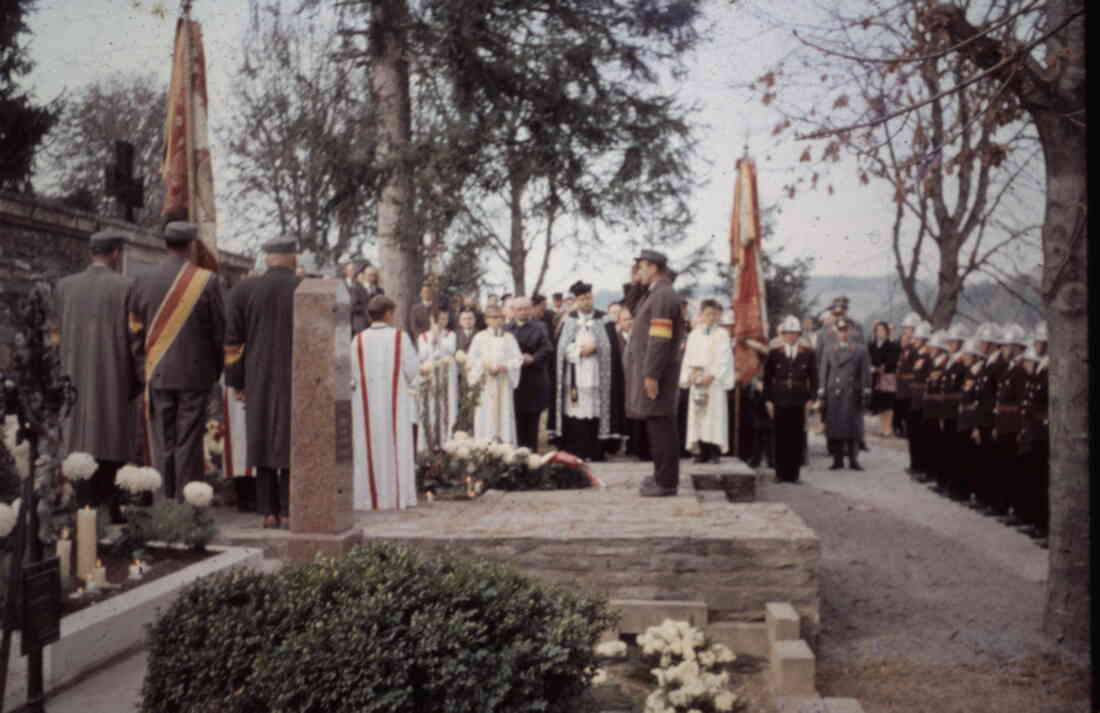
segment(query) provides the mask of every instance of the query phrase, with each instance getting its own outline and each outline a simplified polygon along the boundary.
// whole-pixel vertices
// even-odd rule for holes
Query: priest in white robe
[[[718,462],[721,454],[728,450],[729,429],[727,392],[735,386],[735,375],[732,342],[728,331],[717,324],[722,312],[722,306],[714,300],[703,300],[701,312],[702,322],[689,333],[681,368],[680,387],[689,390],[687,427],[684,446],[694,453],[696,462]]]
[[[457,334],[449,329],[449,312],[441,308],[432,319],[432,326],[418,337],[417,353],[420,361],[421,375],[418,398],[418,426],[417,451],[433,450],[450,439],[457,421],[459,400],[458,373],[455,357],[457,349]]]
[[[559,339],[556,366],[556,421],[554,431],[561,435],[562,446],[566,451],[589,461],[605,461],[603,441],[616,435],[610,431],[611,415],[612,351],[602,312],[593,308],[592,285],[577,280],[569,289],[574,296],[576,309],[563,320]]]
[[[515,337],[503,329],[503,313],[499,307],[491,306],[484,311],[487,327],[476,335],[471,343],[467,361],[469,383],[481,383],[480,397],[474,416],[474,438],[497,439],[504,443],[514,445],[517,439],[513,397],[513,390],[519,385],[523,356]]]
[[[388,297],[379,294],[367,303],[372,325],[356,335],[352,342],[351,355],[354,384],[352,399],[354,458],[354,509],[359,510],[383,510],[402,509],[416,505],[413,429],[415,407],[412,394],[419,384],[418,356],[408,334],[394,327],[395,302]]]

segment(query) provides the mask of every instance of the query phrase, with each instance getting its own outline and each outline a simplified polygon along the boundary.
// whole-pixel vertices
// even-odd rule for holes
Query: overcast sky
[[[778,118],[757,101],[734,89],[731,84],[758,76],[793,45],[789,33],[770,31],[726,0],[711,0],[708,9],[713,28],[690,62],[690,77],[678,90],[683,100],[699,102],[699,157],[694,170],[703,185],[691,199],[696,221],[685,244],[671,251],[673,259],[705,241],[716,241],[716,255],[726,260],[734,163],[746,144],[758,164],[760,205],[781,204],[774,240],[783,242],[786,258],[813,256],[817,274],[879,275],[893,270],[889,241],[893,204],[881,186],[860,186],[850,166],[836,168],[830,178],[836,194],[804,192],[792,202],[782,198],[781,187],[794,172],[803,145],[788,138],[779,144],[769,133]],[[178,2],[164,2],[170,13],[164,20],[152,14],[150,0],[40,0],[31,19],[30,52],[37,65],[30,79],[38,100],[46,100],[113,73],[153,72],[167,85]],[[229,72],[239,59],[240,40],[247,24],[247,0],[194,0],[193,16],[203,24],[208,62],[211,124],[215,129],[225,120],[221,114],[229,86]],[[628,254],[600,267],[564,254],[553,262],[544,292],[562,289],[579,277],[613,290],[619,286],[629,265]],[[235,225],[220,225],[219,243],[230,250],[242,248],[233,238]],[[216,187],[219,191],[225,186],[217,152],[214,157]],[[507,273],[497,265],[491,276],[503,283]],[[532,275],[538,266],[533,257],[527,271]]]

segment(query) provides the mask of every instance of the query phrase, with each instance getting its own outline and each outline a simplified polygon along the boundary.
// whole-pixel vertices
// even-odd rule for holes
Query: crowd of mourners
[[[645,249],[635,258],[621,297],[604,310],[595,308],[592,285],[578,279],[567,291],[550,295],[438,295],[429,283],[403,319],[381,286],[378,269],[361,262],[344,265],[353,364],[360,396],[352,399],[358,507],[398,508],[416,504],[410,464],[414,452],[437,446],[457,430],[460,383],[479,385],[471,435],[537,451],[556,447],[590,462],[617,455],[653,461],[655,473],[640,484],[642,496],[672,496],[678,492],[680,459],[715,463],[725,454],[774,467],[778,481],[796,482],[808,456],[808,424],[822,428],[834,468],[862,469],[858,455],[867,448],[864,413],[875,414],[879,437],[908,439],[911,477],[931,483],[940,493],[1022,524],[1040,538],[1047,529],[1047,337],[1044,323],[1030,336],[1017,325],[982,324],[973,332],[959,322],[939,331],[910,313],[895,339],[891,325],[875,322],[869,339],[848,315],[848,299],[840,296],[818,320],[786,315],[770,341],[736,336],[732,312],[711,298],[692,306],[671,286],[676,276],[663,253]],[[83,395],[64,425],[64,450],[91,452],[101,467],[77,494],[83,504],[118,505],[113,475],[123,463],[142,456],[162,470],[164,497],[179,498],[183,483],[202,478],[202,445],[210,394],[224,388],[226,407],[246,404],[242,459],[255,479],[255,505],[272,527],[288,516],[294,295],[299,283],[296,241],[280,237],[264,244],[266,271],[243,280],[226,294],[217,276],[190,263],[188,248],[197,231],[190,223],[169,223],[162,232],[169,255],[159,267],[133,279],[118,274],[125,236],[109,230],[92,236],[89,269],[60,281],[56,293],[63,368]],[[135,420],[133,404],[140,394],[144,414]]]

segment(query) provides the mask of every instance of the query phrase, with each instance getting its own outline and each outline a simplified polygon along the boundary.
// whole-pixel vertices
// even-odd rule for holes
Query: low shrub
[[[285,713],[575,713],[596,666],[594,646],[600,632],[615,623],[605,601],[537,582],[502,566],[449,557],[421,555],[405,547],[372,542],[339,560],[323,560],[265,575],[240,570],[202,580],[185,591],[150,628],[142,710],[151,713],[257,713],[264,710]]]

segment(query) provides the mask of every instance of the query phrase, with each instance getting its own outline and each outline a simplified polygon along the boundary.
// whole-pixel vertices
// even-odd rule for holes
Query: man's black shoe
[[[856,471],[864,471],[863,467],[856,461],[850,462],[850,469]]]
[[[829,468],[829,470],[839,470],[843,468],[843,463],[834,461],[834,462]]]
[[[869,448],[864,440],[860,440],[859,445],[859,450],[867,452],[869,452]]]
[[[668,488],[657,484],[653,477],[648,477],[642,480],[639,490],[639,495],[645,497],[664,497],[675,496],[677,493],[677,488]]]

